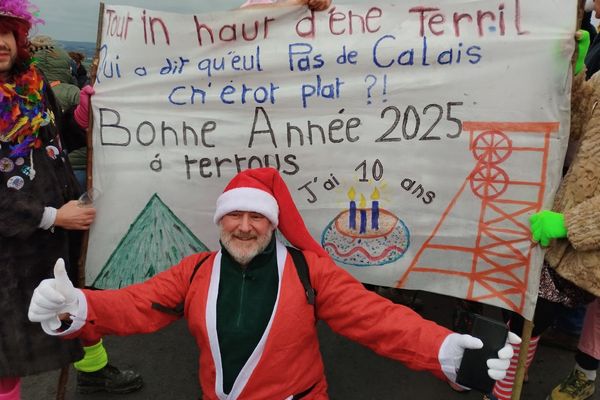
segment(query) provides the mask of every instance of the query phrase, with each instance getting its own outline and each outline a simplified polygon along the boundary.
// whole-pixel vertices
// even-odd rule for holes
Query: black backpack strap
[[[180,317],[184,316],[184,302],[179,303],[174,307],[168,307],[163,305],[159,303],[153,302],[151,308],[162,312],[168,314]],[[210,253],[199,260],[196,264],[190,278],[190,283],[192,282],[197,271],[204,262],[211,255]]]
[[[199,268],[204,262],[209,256],[210,258],[211,252],[204,257],[199,260],[195,266],[195,267],[192,274],[191,274],[189,282],[191,283],[193,280],[196,273]]]
[[[308,304],[313,305],[314,307],[315,302],[316,292],[311,285],[309,271],[307,263],[305,258],[302,252],[294,247],[286,246],[288,251],[290,254],[294,263],[297,273],[305,291],[306,296]]]
[[[309,395],[311,391],[315,388],[316,384],[316,383],[311,386],[311,387],[304,391],[300,393],[296,394],[292,396],[292,400],[298,400],[304,398],[308,395]]]

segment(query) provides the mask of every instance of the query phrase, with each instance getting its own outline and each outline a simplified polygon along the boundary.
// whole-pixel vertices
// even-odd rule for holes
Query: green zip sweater
[[[275,234],[265,250],[254,258],[247,266],[243,267],[233,259],[223,246],[219,287],[217,302],[217,331],[223,371],[223,389],[226,394],[230,392],[236,378],[260,340],[272,314],[277,295],[279,277],[278,273],[275,240]]]

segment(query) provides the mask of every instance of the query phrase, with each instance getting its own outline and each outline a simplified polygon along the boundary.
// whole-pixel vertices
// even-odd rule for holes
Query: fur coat
[[[579,141],[579,146],[567,172],[561,183],[554,200],[553,211],[563,213],[568,233],[567,238],[553,241],[545,256],[546,260],[551,267],[555,268],[559,275],[596,296],[600,296],[600,108],[597,104],[600,100],[600,74],[595,74],[590,80],[584,81],[585,73],[581,72],[574,80],[572,92],[572,102],[571,141]]]

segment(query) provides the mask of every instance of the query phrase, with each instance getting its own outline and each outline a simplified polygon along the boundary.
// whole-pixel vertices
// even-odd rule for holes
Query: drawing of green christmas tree
[[[184,257],[191,254],[209,250],[169,208],[158,196],[154,194],[132,224],[111,255],[91,286],[101,289],[118,289],[136,283],[144,281],[158,273],[176,264]]]

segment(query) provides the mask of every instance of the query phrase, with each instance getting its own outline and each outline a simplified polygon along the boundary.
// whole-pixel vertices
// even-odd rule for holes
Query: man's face
[[[0,79],[4,81],[8,79],[10,71],[14,65],[17,55],[17,47],[14,35],[12,32],[2,33],[0,31]]]
[[[221,232],[220,237],[222,244],[237,262],[243,265],[247,265],[254,257],[262,252],[270,242],[274,228],[271,223],[264,215],[254,212],[234,211],[223,216],[220,221]]]

